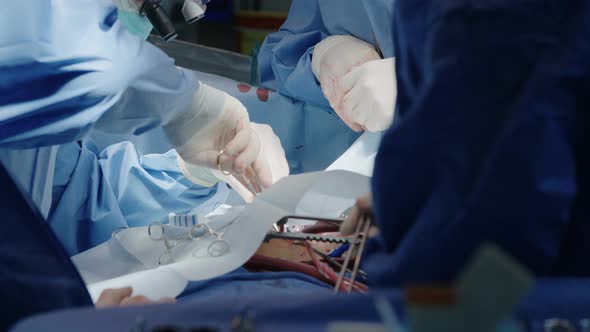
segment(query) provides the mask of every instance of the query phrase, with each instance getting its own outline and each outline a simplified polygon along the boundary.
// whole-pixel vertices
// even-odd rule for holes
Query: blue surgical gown
[[[315,105],[290,98],[265,88],[253,86],[226,78],[205,73],[197,72],[197,76],[201,82],[225,92],[239,100],[247,108],[251,122],[267,124],[271,126],[274,132],[278,136],[285,151],[291,174],[324,170],[349,148],[359,135],[348,128],[335,113]],[[94,130],[87,139],[91,139],[101,150],[111,144],[126,140],[133,142],[141,153],[163,153],[172,148],[171,144],[167,141],[163,130],[155,129],[141,135],[130,137],[126,135],[110,135]]]
[[[398,121],[384,136],[375,164],[373,184],[375,214],[382,235],[370,245],[364,264],[373,284],[391,287],[417,282],[428,283],[450,282],[455,278],[479,246],[485,243],[494,243],[515,258],[537,276],[590,276],[590,195],[590,148],[590,96],[590,3],[582,0],[563,1],[557,0],[484,0],[430,1],[397,0],[394,24],[398,89]]]
[[[130,143],[119,143],[99,152],[90,141],[80,141],[90,130],[98,130],[118,134],[140,134],[167,122],[190,108],[192,97],[199,84],[191,72],[178,69],[170,58],[158,49],[128,33],[116,19],[114,6],[109,0],[7,1],[0,12],[0,151],[0,159],[46,217],[71,255],[105,241],[118,227],[143,225],[163,217],[169,212],[185,212],[213,194],[216,190],[195,186],[181,176],[172,152],[159,158],[139,155]]]
[[[329,103],[324,96],[311,68],[312,55],[315,45],[329,36],[336,35],[349,35],[365,41],[375,46],[385,58],[394,57],[394,50],[392,32],[392,19],[395,0],[294,0],[292,4],[286,21],[278,32],[269,35],[262,46],[258,57],[259,65],[259,78],[262,85],[272,89],[284,95],[322,107],[329,108]]]

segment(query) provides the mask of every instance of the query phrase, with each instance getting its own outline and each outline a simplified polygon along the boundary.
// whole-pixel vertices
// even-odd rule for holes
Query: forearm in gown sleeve
[[[187,112],[190,108],[192,97],[198,85],[191,72],[177,68],[169,57],[154,46],[130,34],[116,22],[108,31],[88,28],[84,36],[91,40],[86,48],[79,47],[74,50],[62,50],[57,46],[31,42],[32,54],[47,52],[36,48],[51,48],[47,59],[22,60],[22,55],[4,56],[5,60],[20,61],[21,64],[3,67],[3,76],[9,80],[0,86],[0,90],[9,89],[12,93],[1,99],[2,113],[0,120],[0,147],[25,148],[61,144],[81,139],[94,126],[109,132],[139,134],[157,126],[168,122],[182,112]]]
[[[324,96],[311,68],[312,57],[314,46],[327,36],[323,23],[321,13],[319,9],[318,0],[299,0],[292,3],[287,19],[279,31],[268,35],[260,51],[258,59],[259,63],[259,78],[262,85],[295,99],[315,104],[320,106],[329,107],[329,103]]]

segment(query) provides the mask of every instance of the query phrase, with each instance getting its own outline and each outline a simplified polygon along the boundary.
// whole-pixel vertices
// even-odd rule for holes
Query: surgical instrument
[[[288,221],[289,219],[308,220],[319,221],[337,224],[341,224],[344,220],[343,218],[334,218],[316,217],[312,216],[292,215],[286,215],[280,219],[273,225],[276,232],[277,231],[278,232],[282,230],[284,226]]]
[[[342,269],[343,265],[339,263],[333,258],[326,254],[312,247],[311,249],[323,259],[333,268],[338,269]],[[366,272],[360,269],[359,268],[358,272],[361,276],[365,277],[367,276]],[[347,273],[348,272],[352,272],[350,269],[346,268]]]
[[[235,174],[230,171],[224,169],[221,163],[221,158],[225,152],[225,148],[218,153],[217,158],[217,167],[220,172],[225,176],[233,176],[240,182],[247,187],[246,189],[253,195],[255,196],[262,191],[262,185],[260,179],[256,173],[251,166],[246,169],[243,174]],[[254,180],[255,187],[252,182],[249,180],[248,176]]]
[[[168,234],[166,232],[166,225],[159,222],[155,222],[149,225],[148,230],[149,238],[155,241],[163,241],[165,246],[165,251],[158,259],[158,265],[165,265],[174,262],[172,250],[185,241],[197,241],[209,236],[213,236],[217,238],[207,246],[207,253],[212,257],[219,257],[225,255],[231,249],[231,244],[223,238],[225,231],[221,231],[229,226],[239,219],[236,215],[234,219],[217,229],[214,229],[207,224],[201,223],[190,228],[188,232],[178,237],[172,238],[168,238]]]
[[[357,273],[360,266],[360,262],[368,234],[371,223],[371,218],[369,214],[365,213],[361,217],[359,222],[357,223],[354,235],[351,242],[351,245],[346,254],[344,262],[334,289],[335,294],[339,291],[344,279],[346,271],[352,257],[352,254],[357,244],[359,245],[355,256],[353,269],[347,291],[349,293],[352,291]]]
[[[339,277],[328,265],[319,261],[315,256],[313,252],[310,244],[306,241],[305,245],[309,255],[311,258],[313,264],[319,272],[329,279],[332,283],[336,284]],[[344,279],[351,286],[351,290],[353,289],[357,291],[365,293],[368,292],[368,287],[360,283],[355,284],[352,280]]]
[[[312,241],[332,243],[350,243],[352,239],[348,238],[316,235],[314,234],[297,233],[291,232],[268,232],[265,238],[265,242],[275,238],[282,239],[293,240]]]

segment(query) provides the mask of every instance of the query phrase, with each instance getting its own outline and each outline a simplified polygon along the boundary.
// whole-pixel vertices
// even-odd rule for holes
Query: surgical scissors
[[[235,176],[237,180],[246,186],[248,191],[249,191],[255,196],[262,191],[262,185],[260,179],[257,174],[252,168],[251,166],[247,167],[244,174],[234,174],[230,171],[224,169],[221,164],[221,157],[225,152],[225,150],[221,150],[218,154],[217,159],[217,166],[219,170],[223,175],[228,176]],[[255,183],[256,187],[255,187],[245,174],[247,173],[251,178],[253,178]]]
[[[256,185],[256,188],[252,183],[248,178],[248,177],[243,174],[238,175],[242,178],[242,182],[247,184],[249,192],[250,191],[255,197],[258,193],[262,192],[262,185],[260,179],[256,173],[252,168],[253,167],[248,167],[245,172],[245,173],[249,173],[250,177],[252,177],[253,178]]]
[[[202,223],[191,227],[185,234],[175,238],[169,238],[167,233],[165,225],[159,222],[154,222],[148,226],[148,235],[152,241],[164,241],[165,251],[158,257],[158,265],[164,265],[169,264],[174,262],[174,258],[172,250],[178,246],[184,241],[197,241],[205,238],[209,236],[214,236],[216,239],[208,245],[207,250],[208,255],[212,257],[219,257],[228,253],[231,248],[231,244],[223,238],[225,231],[219,232],[223,229],[228,227],[238,219],[238,216],[237,216],[229,222],[218,229],[214,229],[207,224]]]

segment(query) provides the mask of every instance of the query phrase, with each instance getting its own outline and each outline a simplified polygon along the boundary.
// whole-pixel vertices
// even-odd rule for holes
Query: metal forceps
[[[225,170],[222,166],[220,161],[221,157],[225,152],[225,150],[221,150],[218,154],[217,159],[217,166],[219,170],[223,175],[228,176],[235,176],[237,180],[246,185],[247,189],[255,196],[262,191],[262,185],[260,179],[254,170],[250,166],[243,172],[253,178],[256,186],[255,187],[245,174],[234,174],[230,171]]]
[[[356,226],[355,232],[351,241],[350,246],[347,252],[334,289],[334,293],[338,293],[344,281],[344,278],[349,264],[352,257],[352,254],[358,244],[358,248],[356,251],[352,273],[346,291],[351,294],[358,272],[359,272],[360,262],[367,238],[368,238],[368,232],[371,225],[371,216],[368,212],[361,215],[360,221],[359,221]]]
[[[303,233],[280,232],[289,219],[298,219],[320,221],[331,223],[338,225],[342,223],[344,219],[349,213],[351,208],[341,213],[340,218],[327,218],[307,216],[291,215],[284,216],[274,224],[275,232],[270,232],[265,236],[265,241],[276,238],[334,243],[345,243],[350,245],[346,253],[345,261],[341,265],[326,255],[313,249],[307,244],[312,257],[314,252],[324,258],[325,260],[333,265],[338,265],[340,271],[337,277],[334,272],[335,292],[340,290],[345,280],[345,275],[347,271],[351,271],[351,277],[347,280],[347,292],[349,293],[358,286],[363,286],[360,284],[355,285],[355,281],[358,274],[367,275],[364,271],[360,270],[360,262],[371,223],[371,215],[367,213],[361,215],[361,220],[357,223],[355,232],[353,238],[343,237],[336,237]],[[348,268],[352,255],[357,247],[352,271]]]

